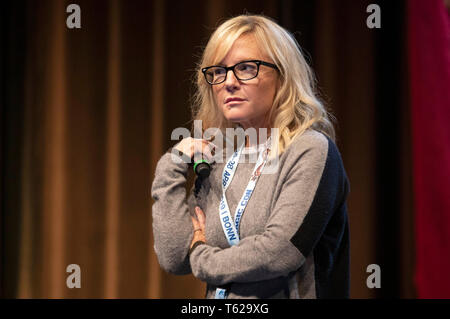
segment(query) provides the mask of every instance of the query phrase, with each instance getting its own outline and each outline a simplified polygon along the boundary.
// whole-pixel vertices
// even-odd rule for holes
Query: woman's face
[[[269,126],[268,119],[268,112],[272,106],[276,91],[276,86],[278,74],[275,69],[260,64],[259,72],[256,78],[244,81],[241,81],[236,78],[232,70],[229,70],[225,82],[212,87],[217,104],[222,111],[226,119],[235,123],[240,123],[245,130],[250,127],[259,128]],[[244,35],[237,39],[228,53],[220,64],[226,66],[231,66],[243,61],[250,60],[261,60],[267,62],[274,63],[264,55],[263,55],[252,35]]]

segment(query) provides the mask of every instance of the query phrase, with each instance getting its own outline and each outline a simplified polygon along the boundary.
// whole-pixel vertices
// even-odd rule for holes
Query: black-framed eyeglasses
[[[232,66],[227,67],[223,66],[212,66],[201,68],[207,82],[211,85],[215,85],[220,84],[226,81],[227,75],[229,70],[232,70],[235,76],[238,80],[245,81],[255,78],[258,75],[260,66],[261,65],[267,66],[278,70],[277,66],[271,63],[266,62],[259,60],[249,60],[240,62]]]

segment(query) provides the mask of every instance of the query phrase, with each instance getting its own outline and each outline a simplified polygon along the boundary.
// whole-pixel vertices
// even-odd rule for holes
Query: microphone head
[[[208,177],[210,174],[211,167],[209,163],[204,160],[201,161],[196,163],[195,163],[193,168],[196,175],[203,179]]]

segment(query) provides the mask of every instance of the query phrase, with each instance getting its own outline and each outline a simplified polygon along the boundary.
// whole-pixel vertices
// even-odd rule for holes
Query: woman
[[[257,15],[243,15],[231,19],[219,26],[208,42],[198,69],[197,81],[198,93],[194,119],[201,120],[203,129],[218,128],[224,132],[226,128],[266,129],[272,143],[277,143],[276,152],[258,137],[260,143],[248,139],[233,153],[234,159],[240,159],[242,149],[259,150],[258,163],[241,163],[234,165],[231,158],[213,163],[209,177],[202,181],[199,192],[185,200],[185,182],[190,166],[184,162],[173,161],[171,152],[167,152],[158,163],[152,188],[154,244],[160,265],[167,271],[177,274],[193,273],[195,277],[207,283],[206,298],[344,298],[349,296],[349,239],[346,200],[349,190],[349,185],[339,152],[334,142],[334,130],[324,107],[315,95],[313,75],[292,35],[270,19]],[[195,154],[201,152],[211,160],[210,150],[213,146],[209,141],[185,138],[174,147],[183,157],[191,159]],[[278,159],[277,172],[264,174],[268,157]]]

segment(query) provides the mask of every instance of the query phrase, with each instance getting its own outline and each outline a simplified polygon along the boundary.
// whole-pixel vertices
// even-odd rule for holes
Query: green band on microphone
[[[197,166],[198,165],[202,163],[207,163],[208,165],[208,162],[204,159],[202,159],[202,160],[195,163],[193,167],[194,172],[195,171]]]

